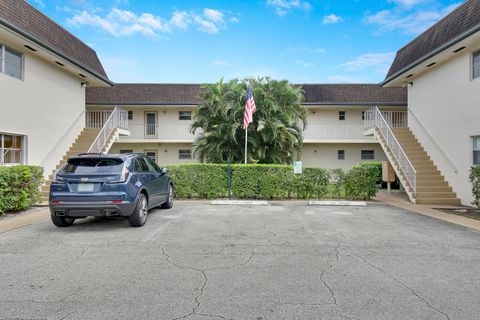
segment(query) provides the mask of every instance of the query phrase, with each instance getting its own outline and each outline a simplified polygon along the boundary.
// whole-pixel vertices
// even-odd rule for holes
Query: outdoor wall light
[[[413,82],[408,82],[408,86],[411,87],[413,86]]]
[[[87,84],[85,83],[87,82],[81,82],[81,87],[84,88],[85,88]]]

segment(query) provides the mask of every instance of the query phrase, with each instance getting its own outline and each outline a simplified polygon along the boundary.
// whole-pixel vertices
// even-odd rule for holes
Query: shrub
[[[0,214],[5,212],[18,211],[27,209],[34,204],[39,202],[41,196],[40,187],[43,182],[43,168],[36,166],[14,166],[12,167],[0,167]]]
[[[359,166],[354,166],[346,175],[344,183],[345,193],[347,197],[352,199],[359,200],[368,200],[375,196],[378,190],[377,183],[377,177],[372,167],[363,165]]]
[[[344,184],[345,186],[346,173],[341,169],[331,169],[329,177],[330,181],[330,193],[329,195],[333,198],[338,198],[345,197],[345,193]]]
[[[378,164],[364,164],[356,166],[346,174],[342,169],[329,170],[314,168],[304,168],[301,175],[294,174],[291,166],[283,165],[261,165],[257,164],[245,165],[233,164],[231,168],[231,183],[232,197],[239,199],[300,199],[333,197],[338,198],[363,199],[369,200],[377,193]],[[203,199],[224,198],[228,196],[228,166],[224,164],[185,164],[170,166],[170,175],[174,184],[176,198],[193,199]]]
[[[480,166],[473,166],[470,171],[469,177],[470,181],[472,184],[472,193],[474,197],[474,201],[472,203],[475,207],[480,208]]]
[[[236,165],[231,165],[231,183],[232,197],[240,199],[299,199],[321,197],[327,193],[329,175],[327,170],[321,169],[305,168],[303,174],[295,175],[291,166],[283,165]],[[181,198],[223,198],[228,196],[228,165],[220,164],[187,164],[170,166],[170,172],[174,185],[176,197]]]
[[[364,168],[369,171],[369,175],[375,176],[376,182],[378,184],[382,182],[382,162],[376,161],[369,161],[367,162],[362,162],[356,165],[353,166],[356,167]]]

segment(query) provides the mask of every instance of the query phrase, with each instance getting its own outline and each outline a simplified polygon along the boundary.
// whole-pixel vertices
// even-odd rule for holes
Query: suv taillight
[[[108,182],[110,183],[122,183],[127,181],[129,175],[129,171],[127,167],[128,166],[124,166],[122,170],[122,172],[119,179],[115,180],[112,180]]]
[[[59,171],[58,171],[53,175],[53,179],[52,182],[55,183],[64,183],[64,178],[60,176],[58,176]]]

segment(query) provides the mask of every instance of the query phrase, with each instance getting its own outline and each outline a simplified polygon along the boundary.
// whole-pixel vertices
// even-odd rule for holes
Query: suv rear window
[[[74,158],[69,160],[66,166],[62,169],[61,173],[77,173],[81,174],[104,173],[114,173],[121,172],[123,168],[123,160],[116,158]]]

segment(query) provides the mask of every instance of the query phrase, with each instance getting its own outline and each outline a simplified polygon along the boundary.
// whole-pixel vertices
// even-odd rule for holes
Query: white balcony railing
[[[304,133],[304,140],[364,140],[369,138],[364,136],[364,124],[308,124],[305,132]]]
[[[165,140],[193,142],[196,136],[190,133],[191,125],[189,124],[165,124],[161,123],[157,125],[153,124],[129,124],[130,136],[123,136],[119,138],[120,141],[135,140],[146,140],[150,139],[157,140]]]
[[[104,152],[104,149],[112,135],[115,129],[121,129],[128,130],[128,115],[127,111],[116,108],[112,111],[111,111],[109,116],[103,123],[102,128],[94,141],[88,151],[90,153],[97,153]],[[90,125],[97,125],[97,122],[90,122]],[[88,123],[88,117],[87,120],[86,126]]]
[[[374,127],[375,123],[375,119],[376,109],[380,112],[385,121],[391,128],[400,127],[408,127],[408,111],[380,111],[377,107],[369,110],[365,111],[364,124],[364,129],[370,128]]]
[[[407,155],[395,136],[392,130],[392,127],[401,127],[404,122],[406,127],[406,114],[405,115],[405,120],[400,120],[403,115],[394,114],[387,113],[378,109],[378,107],[374,107],[365,113],[365,129],[373,128],[377,129],[383,138],[389,150],[392,154],[412,189],[414,195],[416,192],[416,182],[417,174],[415,169]],[[406,113],[406,111],[395,111],[398,113],[402,112]],[[386,119],[385,114],[389,117],[390,116],[389,120]]]

